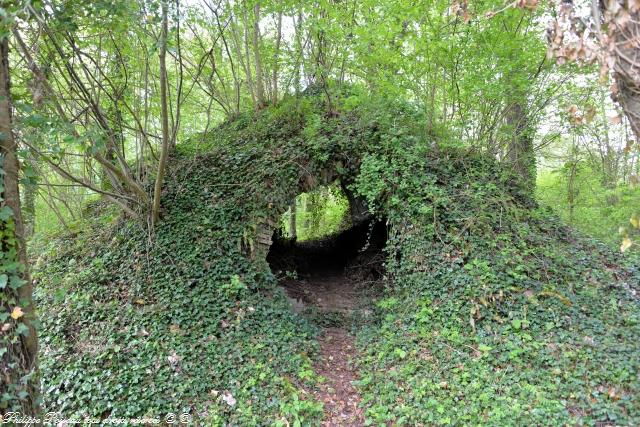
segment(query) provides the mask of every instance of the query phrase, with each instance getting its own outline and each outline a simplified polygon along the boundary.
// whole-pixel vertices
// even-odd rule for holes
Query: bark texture
[[[159,219],[160,214],[161,198],[162,188],[170,144],[169,143],[169,126],[167,92],[167,80],[166,59],[168,24],[168,6],[166,0],[162,4],[162,11],[163,19],[161,39],[161,44],[159,57],[160,61],[160,81],[161,103],[162,144],[161,154],[158,167],[154,190],[154,195],[151,216],[152,226],[156,225]]]
[[[19,185],[19,161],[17,155],[17,145],[12,129],[12,109],[10,93],[9,54],[8,40],[6,37],[0,41],[0,152],[2,156],[3,184],[0,207],[8,207],[12,212],[12,216],[6,221],[0,222],[0,242],[2,258],[0,262],[18,261],[21,265],[16,272],[24,283],[15,289],[6,283],[0,290],[3,294],[0,300],[0,311],[18,315],[16,306],[24,313],[17,318],[13,316],[0,326],[0,333],[7,346],[5,353],[0,353],[0,395],[27,392],[26,396],[18,401],[23,415],[32,415],[37,413],[36,397],[37,393],[37,381],[33,379],[22,385],[21,380],[26,375],[36,370],[38,344],[36,332],[33,323],[35,314],[32,295],[33,290],[28,271],[26,249],[24,238],[24,226],[21,211]],[[24,324],[27,328],[26,333],[17,333],[18,324]],[[0,413],[6,410],[0,406]]]
[[[533,136],[528,125],[528,120],[525,109],[520,102],[516,102],[510,108],[507,114],[507,123],[510,127],[512,132],[507,149],[507,159],[514,173],[519,179],[526,190],[532,194],[535,190],[536,174],[536,161],[533,142]]]
[[[629,7],[628,11],[630,18],[624,22],[613,22],[609,23],[608,33],[611,39],[612,53],[615,58],[615,65],[613,69],[613,73],[617,88],[614,92],[614,99],[620,103],[635,135],[637,141],[640,141],[640,8]]]

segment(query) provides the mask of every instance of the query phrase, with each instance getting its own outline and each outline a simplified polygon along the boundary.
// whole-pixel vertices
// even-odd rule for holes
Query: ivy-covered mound
[[[291,99],[254,115],[245,115],[177,148],[163,199],[163,220],[153,236],[134,221],[119,220],[106,228],[96,212],[91,226],[75,236],[62,237],[43,248],[35,270],[41,327],[43,390],[46,408],[68,415],[133,416],[188,412],[215,425],[225,422],[233,425],[312,424],[321,419],[321,406],[301,390],[317,381],[309,363],[316,350],[313,325],[292,313],[254,242],[262,224],[284,212],[298,192],[338,180],[368,200],[370,208],[389,221],[388,285],[373,321],[359,331],[361,388],[370,422],[394,421],[399,425],[460,423],[537,425],[612,420],[621,425],[640,422],[637,404],[638,388],[639,308],[621,282],[634,280],[615,266],[612,253],[577,238],[538,209],[492,161],[462,149],[446,148],[424,136],[423,118],[408,106],[347,96],[333,99],[329,114],[322,98]]]
[[[205,137],[207,154],[194,155],[199,139],[175,155],[163,199],[162,220],[153,237],[138,222],[120,220],[106,228],[105,221],[95,217],[90,227],[77,235],[53,239],[42,250],[33,272],[37,283],[36,298],[42,323],[40,364],[45,409],[67,415],[106,417],[162,416],[184,411],[218,425],[221,419],[234,425],[272,425],[279,422],[318,419],[322,406],[301,397],[301,383],[313,380],[309,356],[315,351],[314,328],[302,318],[293,314],[283,295],[275,289],[275,281],[264,260],[252,253],[252,239],[258,223],[279,204],[295,196],[300,168],[315,170],[300,136],[306,114],[288,106],[265,111],[255,120],[250,116],[243,117]]]
[[[578,236],[542,209],[531,208],[494,178],[501,174],[495,165],[483,158],[429,152],[407,142],[364,158],[357,188],[390,222],[391,237],[387,243],[389,284],[385,297],[376,302],[377,320],[359,333],[361,388],[368,418],[377,424],[392,420],[399,425],[640,425],[640,313],[638,295],[640,276],[638,268],[620,268],[620,257],[602,244]]]

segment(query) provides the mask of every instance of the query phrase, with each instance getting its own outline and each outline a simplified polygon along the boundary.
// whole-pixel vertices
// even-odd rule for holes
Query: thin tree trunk
[[[232,16],[230,19],[230,24],[232,31],[232,35],[238,58],[242,67],[244,68],[247,86],[248,89],[255,107],[257,106],[255,90],[252,76],[250,59],[248,41],[248,21],[246,7],[244,7],[243,19],[244,37],[244,43],[240,44],[240,37],[237,25]],[[245,53],[243,56],[242,52],[243,46]]]
[[[281,43],[282,33],[282,21],[283,15],[281,11],[278,14],[276,43],[275,47],[274,62],[272,80],[273,93],[272,94],[272,103],[275,104],[278,102],[278,71],[280,47]]]
[[[153,202],[151,216],[152,225],[154,228],[159,219],[162,188],[170,144],[169,137],[169,123],[167,101],[167,82],[166,59],[168,24],[168,11],[167,0],[163,0],[162,5],[162,25],[159,60],[160,60],[160,81],[161,103],[162,146],[161,153],[155,182]]]
[[[24,191],[24,229],[25,229],[24,233],[25,239],[31,237],[35,231],[36,219],[36,212],[35,203],[37,192],[37,185],[31,176],[31,179],[23,185]],[[30,158],[29,162],[34,162],[34,160]]]
[[[52,192],[49,186],[47,186],[47,191],[48,197],[41,195],[42,198],[45,203],[54,213],[56,217],[65,230],[69,232],[69,227],[61,212],[55,204],[55,202],[53,199]]]
[[[261,108],[265,105],[264,98],[265,100],[264,91],[264,82],[262,68],[260,49],[260,30],[259,26],[260,12],[260,5],[258,1],[254,6],[253,41],[252,39],[255,60],[256,86],[257,107]]]
[[[302,33],[302,13],[298,12],[296,25],[295,32],[295,44],[297,52],[295,64],[295,70],[294,74],[295,78],[295,94],[297,98],[301,91],[301,69],[303,58]]]
[[[175,149],[177,142],[177,134],[180,128],[181,112],[181,106],[183,102],[182,96],[183,88],[184,65],[183,60],[181,43],[180,12],[180,4],[179,0],[175,1],[178,17],[176,23],[176,41],[177,51],[178,73],[178,80],[176,92],[175,122],[173,124],[173,128],[171,132],[170,143],[170,149]]]
[[[294,200],[290,209],[291,210],[290,219],[290,235],[291,239],[295,241],[297,238],[297,203],[295,199]]]
[[[4,37],[0,42],[0,153],[3,159],[0,167],[3,171],[3,185],[1,190],[0,209],[7,208],[13,213],[10,218],[0,222],[0,250],[4,255],[0,263],[18,261],[21,265],[13,271],[7,271],[3,276],[4,285],[0,289],[0,312],[8,312],[13,315],[3,325],[9,325],[7,330],[3,329],[0,340],[1,348],[6,351],[0,354],[0,393],[14,396],[21,392],[27,392],[27,397],[23,400],[12,399],[19,408],[22,416],[37,414],[36,396],[38,391],[36,377],[22,385],[20,380],[26,375],[36,371],[38,343],[35,329],[32,322],[36,319],[32,293],[32,283],[29,276],[19,193],[19,163],[16,152],[17,144],[14,138],[12,126],[12,111],[10,91],[9,52],[8,38]],[[17,329],[21,324],[27,327],[25,333],[18,333]],[[7,279],[15,285],[21,279],[21,284],[15,289],[7,283]],[[18,281],[12,276],[20,277]]]

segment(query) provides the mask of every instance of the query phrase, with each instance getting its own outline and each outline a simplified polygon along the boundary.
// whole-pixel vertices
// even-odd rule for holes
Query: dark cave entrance
[[[386,221],[377,219],[368,214],[363,214],[361,206],[354,206],[353,198],[345,196],[347,207],[344,211],[344,217],[330,224],[339,224],[338,229],[327,228],[327,233],[322,235],[307,233],[303,235],[312,237],[301,240],[291,237],[291,226],[286,226],[290,218],[285,215],[280,227],[275,230],[267,257],[271,269],[284,289],[296,312],[301,312],[309,310],[327,313],[349,314],[366,308],[368,300],[380,291],[384,274],[385,247],[387,239]]]

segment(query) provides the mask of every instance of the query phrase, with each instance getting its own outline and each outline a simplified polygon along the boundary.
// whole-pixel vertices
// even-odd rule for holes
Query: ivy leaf
[[[407,354],[406,351],[400,348],[396,348],[394,351],[394,354],[398,356],[400,359],[404,359],[405,358]]]
[[[521,329],[522,323],[520,319],[513,319],[511,323],[514,330],[516,330],[516,331]]]
[[[1,274],[0,277],[0,289],[4,289],[6,286],[8,282],[8,276],[5,274]]]
[[[16,332],[24,336],[28,336],[29,334],[29,328],[23,323],[19,323],[16,329]]]
[[[0,208],[0,221],[7,221],[13,214],[12,209],[7,206],[3,206],[5,207]]]
[[[16,275],[12,275],[10,279],[10,283],[9,287],[14,290],[16,290],[26,283],[23,279]]]

